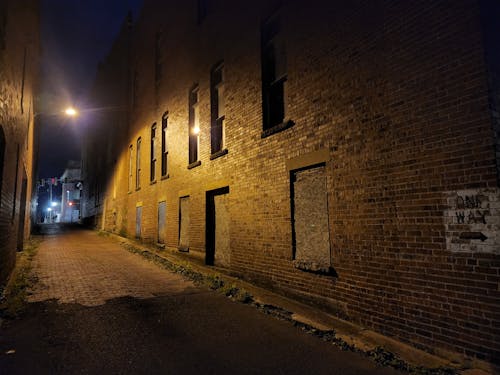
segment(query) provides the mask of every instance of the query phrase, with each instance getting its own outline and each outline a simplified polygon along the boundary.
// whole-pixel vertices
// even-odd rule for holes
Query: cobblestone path
[[[146,298],[183,293],[189,288],[194,288],[193,284],[180,276],[162,269],[139,256],[128,252],[115,242],[94,232],[85,230],[77,230],[55,235],[45,236],[33,261],[33,271],[38,280],[29,298],[29,302],[39,302],[51,299],[55,299],[62,303],[75,303],[87,306],[95,306],[104,304],[107,300],[118,297],[127,296],[139,298]]]

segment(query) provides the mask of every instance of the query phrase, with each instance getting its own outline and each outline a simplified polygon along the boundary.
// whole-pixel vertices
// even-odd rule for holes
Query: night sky
[[[129,10],[136,16],[143,0],[41,0],[41,41],[42,61],[38,107],[40,124],[40,150],[38,160],[39,178],[61,176],[68,160],[80,160],[80,136],[78,132],[78,119],[68,119],[57,114],[70,104],[80,107],[79,103],[84,103],[86,94],[92,83],[98,62],[104,59]]]

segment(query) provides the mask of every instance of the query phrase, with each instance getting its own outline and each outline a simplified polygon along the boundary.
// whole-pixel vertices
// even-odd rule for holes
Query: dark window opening
[[[266,130],[282,124],[285,118],[285,111],[286,89],[285,85],[287,80],[285,44],[281,33],[279,19],[274,17],[262,25],[261,36],[261,54],[262,76],[263,123],[263,129]]]
[[[133,175],[133,147],[131,144],[129,147],[129,157],[128,176],[128,189],[129,193],[132,189]]]
[[[199,121],[198,90],[198,86],[196,86],[189,92],[189,129],[188,127],[189,134],[189,163],[190,165],[198,161],[199,137],[200,128]]]
[[[162,36],[162,32],[160,31],[155,34],[155,52],[154,50],[155,57],[154,55],[155,61],[155,83],[157,87],[158,87],[162,78],[162,57],[161,52]]]
[[[24,111],[24,93],[25,89],[26,69],[27,53],[27,49],[25,46],[24,50],[23,63],[22,74],[21,91],[20,106],[21,112],[23,115]]]
[[[209,0],[197,0],[197,23],[200,24],[203,22],[207,15],[209,10]]]
[[[166,177],[168,174],[168,147],[167,140],[168,118],[168,113],[166,112],[162,117],[162,122],[161,145],[161,173],[162,177]]]
[[[132,106],[135,108],[137,106],[138,102],[138,91],[139,79],[137,70],[135,70],[133,74],[132,83]]]
[[[141,150],[141,143],[142,141],[140,137],[137,139],[136,154],[136,189],[140,189],[141,185],[141,160],[140,156]]]
[[[211,70],[210,90],[211,110],[211,151],[212,155],[221,152],[225,147],[225,104],[224,81],[224,67],[222,63],[220,63]]]
[[[156,138],[156,123],[152,125],[151,129],[151,133],[150,154],[150,180],[151,182],[155,181],[156,175],[156,154],[155,150]]]

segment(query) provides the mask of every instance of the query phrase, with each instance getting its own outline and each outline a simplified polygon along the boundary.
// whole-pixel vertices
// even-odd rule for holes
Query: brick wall
[[[490,105],[492,120],[494,124],[494,128],[496,140],[497,169],[500,171],[500,52],[497,47],[500,42],[500,27],[497,21],[500,16],[500,6],[499,2],[483,0],[481,4],[483,32],[483,38],[485,46],[485,53],[488,70]]]
[[[38,55],[38,1],[3,1],[0,8],[0,126],[5,139],[5,146],[3,164],[3,172],[1,178],[0,213],[0,286],[4,285],[15,263],[16,249],[21,248],[23,240],[29,236],[30,226],[30,210],[33,181],[32,176],[33,155],[34,101]],[[23,202],[22,196],[27,196]],[[26,188],[23,192],[23,184]]]
[[[148,1],[131,34],[130,71],[122,79],[130,83],[129,99],[133,97],[125,140],[115,151],[116,165],[102,172],[100,180],[109,182],[105,191],[104,228],[134,237],[136,206],[142,206],[142,241],[156,242],[158,201],[167,201],[166,246],[176,248],[179,244],[179,198],[189,196],[189,251],[205,253],[207,192],[228,186],[230,271],[294,296],[311,299],[346,318],[428,350],[441,349],[498,362],[500,351],[499,281],[498,192],[494,134],[489,103],[488,78],[480,3],[476,1],[366,2],[285,1],[280,8],[268,1],[247,2],[211,1],[205,19],[197,20],[196,1],[179,2],[175,6]],[[305,272],[294,258],[291,177],[296,171],[320,164],[326,173],[331,272]],[[280,19],[280,33],[286,47],[285,119],[288,129],[263,134],[260,26],[271,14]],[[223,59],[224,65],[225,118],[227,155],[210,158],[210,70]],[[153,123],[160,125],[163,113],[168,112],[169,178],[160,178],[158,152],[156,180],[149,180],[150,130]],[[188,93],[195,83],[199,88],[199,166],[188,168]],[[135,189],[136,138],[142,137],[141,188]],[[155,37],[161,31],[161,81],[155,81]],[[463,209],[480,209],[486,220],[458,221]],[[482,197],[480,207],[456,206],[458,196]],[[133,145],[133,187],[128,189],[129,145]],[[109,57],[110,64],[121,56],[116,52]],[[120,95],[109,88],[104,97]]]

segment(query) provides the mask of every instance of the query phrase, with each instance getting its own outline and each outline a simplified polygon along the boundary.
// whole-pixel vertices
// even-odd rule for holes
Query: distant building
[[[340,316],[430,351],[450,351],[496,363],[500,357],[500,248],[499,133],[500,85],[499,2],[467,0],[456,2],[432,1],[231,1],[227,0],[162,2],[145,0],[142,14],[132,27],[126,22],[107,59],[100,66],[93,92],[95,108],[109,107],[88,123],[83,158],[83,216],[101,228],[132,238],[204,256],[207,264],[226,268],[234,274],[326,308]]]
[[[70,161],[60,179],[62,185],[61,202],[61,214],[59,220],[61,222],[78,222],[80,218],[80,191],[82,187],[80,161]]]
[[[22,250],[24,240],[29,236],[31,219],[31,199],[34,186],[33,176],[34,122],[35,112],[34,101],[37,79],[39,52],[39,14],[38,1],[34,0],[0,1],[0,288],[5,284],[14,266],[16,258],[16,250]]]

